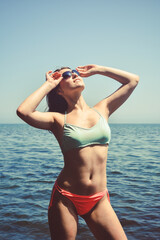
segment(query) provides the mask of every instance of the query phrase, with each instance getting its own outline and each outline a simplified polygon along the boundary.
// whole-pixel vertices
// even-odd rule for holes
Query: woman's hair
[[[58,86],[49,92],[46,97],[48,106],[48,112],[55,112],[64,113],[67,109],[68,105],[65,99],[60,95],[59,96],[57,89],[58,91],[59,86],[58,84]],[[71,69],[68,67],[63,67],[59,69],[57,69],[53,72],[56,72],[65,69]]]

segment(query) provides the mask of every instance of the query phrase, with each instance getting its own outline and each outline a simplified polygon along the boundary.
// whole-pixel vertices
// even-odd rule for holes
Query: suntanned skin
[[[59,84],[59,88],[58,93],[64,97],[68,104],[67,115],[67,123],[86,128],[90,128],[98,122],[100,115],[87,105],[81,93],[85,87],[82,77],[88,77],[95,74],[100,74],[114,79],[123,85],[114,93],[94,106],[107,121],[110,115],[125,102],[137,85],[139,78],[137,75],[116,69],[95,65],[88,65],[76,68],[80,72],[80,77],[74,72],[71,77],[66,80],[62,78],[62,73],[69,69],[62,69],[58,78],[55,78],[51,71],[46,73],[46,82],[37,90],[32,94],[21,104],[17,110],[17,114],[26,122],[32,126],[43,129],[51,130],[61,146],[62,140],[64,121],[64,114],[52,112],[44,113],[36,111],[36,108],[44,97],[54,88]],[[93,145],[82,148],[68,150],[64,155],[64,167],[59,175],[57,180],[60,187],[70,192],[80,195],[90,195],[105,190],[107,185],[106,168],[108,148],[108,145]],[[107,239],[123,240],[127,239],[122,227],[115,213],[105,195],[94,208],[94,209],[83,217],[96,238],[100,240]],[[77,232],[77,224],[78,220],[75,208],[71,201],[57,192],[55,195],[54,205],[49,211],[49,222],[52,239],[56,240],[65,239],[75,239]]]

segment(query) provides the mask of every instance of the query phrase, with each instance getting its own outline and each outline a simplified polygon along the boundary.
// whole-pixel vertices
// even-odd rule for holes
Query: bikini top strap
[[[64,118],[64,124],[66,124],[67,111],[65,111]]]
[[[96,112],[102,117],[102,116],[98,110],[96,110],[93,106],[92,109]]]

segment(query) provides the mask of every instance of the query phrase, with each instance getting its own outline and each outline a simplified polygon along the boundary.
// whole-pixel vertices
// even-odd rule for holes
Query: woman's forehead
[[[62,74],[67,71],[73,71],[69,68],[65,68],[65,69],[60,70],[61,75]]]

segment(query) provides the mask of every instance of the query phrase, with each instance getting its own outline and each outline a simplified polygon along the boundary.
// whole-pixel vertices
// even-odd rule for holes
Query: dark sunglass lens
[[[78,71],[76,70],[72,70],[72,73],[77,73],[75,74],[80,75]]]
[[[71,77],[72,73],[69,71],[65,72],[62,74],[62,75],[64,79],[66,79],[70,77]]]

